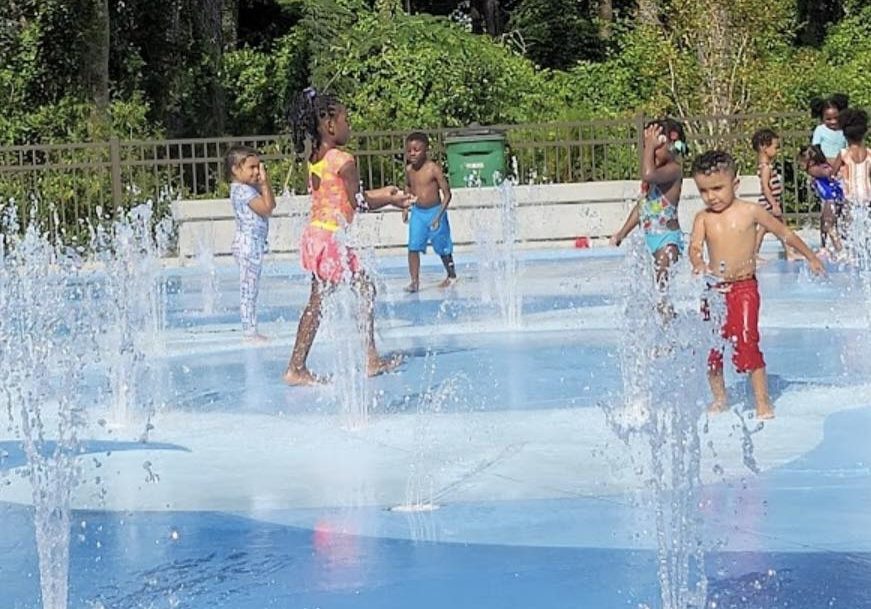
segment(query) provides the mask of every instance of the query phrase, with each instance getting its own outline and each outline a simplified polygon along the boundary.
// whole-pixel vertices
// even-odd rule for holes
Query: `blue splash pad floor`
[[[495,305],[483,303],[475,268],[466,267],[459,287],[446,293],[430,288],[415,296],[404,295],[402,264],[390,260],[382,266],[379,329],[382,347],[411,354],[402,370],[369,383],[374,406],[367,422],[350,429],[331,389],[289,389],[280,380],[308,283],[291,266],[271,268],[263,293],[264,329],[276,339],[266,348],[241,348],[235,326],[233,268],[223,269],[215,310],[202,312],[202,277],[194,270],[173,271],[165,357],[156,360],[147,386],[161,407],[148,445],[137,442],[145,423],[135,418],[120,430],[93,424],[81,459],[89,481],[75,493],[70,606],[75,609],[330,607],[659,607],[654,530],[643,445],[626,446],[609,431],[598,404],[620,398],[621,382],[614,355],[619,341],[614,281],[621,264],[614,256],[537,254],[524,262],[524,322],[511,332],[493,318]],[[742,380],[729,376],[736,411],[707,421],[702,438],[703,515],[711,608],[871,608],[871,446],[864,440],[871,426],[871,367],[861,302],[848,290],[849,277],[835,268],[828,283],[810,283],[797,266],[773,262],[762,269],[763,341],[779,418],[761,428],[743,410]],[[38,575],[28,484],[16,475],[22,463],[13,439],[0,436],[1,468],[10,484],[0,491],[0,576],[5,608],[39,608]],[[412,496],[432,498],[440,507],[432,512],[403,513],[387,510]],[[311,367],[328,371],[332,362],[329,341],[318,339]],[[747,469],[741,443],[750,434],[757,474]],[[440,271],[431,265],[426,281],[436,282]]]

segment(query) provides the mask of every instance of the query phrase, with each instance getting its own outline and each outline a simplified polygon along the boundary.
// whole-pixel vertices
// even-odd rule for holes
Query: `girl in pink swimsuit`
[[[320,324],[323,296],[339,282],[349,281],[363,301],[367,327],[368,374],[373,376],[394,368],[401,363],[400,358],[381,358],[376,350],[374,340],[374,285],[361,267],[355,252],[337,239],[337,232],[352,222],[357,212],[393,205],[402,208],[409,206],[410,197],[394,186],[360,192],[359,174],[353,156],[338,148],[348,143],[350,135],[346,109],[335,97],[318,93],[310,87],[304,91],[295,107],[291,118],[296,152],[301,155],[309,146],[309,182],[312,200],[310,222],[303,233],[301,247],[302,267],[312,273],[311,296],[301,316],[292,354],[284,379],[290,385],[314,384],[322,381],[307,369],[306,361]]]

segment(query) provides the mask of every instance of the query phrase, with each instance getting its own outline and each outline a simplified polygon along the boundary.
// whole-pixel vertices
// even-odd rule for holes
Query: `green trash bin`
[[[505,174],[505,137],[503,133],[491,129],[471,127],[467,129],[448,134],[445,139],[445,147],[450,187],[493,186],[495,176],[498,183]]]

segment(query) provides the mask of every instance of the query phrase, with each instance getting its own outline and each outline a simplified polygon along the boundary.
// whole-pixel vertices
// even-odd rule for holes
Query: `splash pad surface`
[[[219,268],[216,298],[205,298],[206,275],[197,269],[166,270],[168,302],[164,355],[157,359],[149,391],[159,406],[147,444],[140,443],[141,421],[115,428],[92,421],[83,440],[85,479],[101,481],[75,489],[70,574],[70,608],[209,607],[621,607],[658,606],[655,527],[648,498],[650,474],[638,448],[612,434],[600,406],[620,397],[616,283],[622,281],[619,256],[591,253],[532,252],[520,257],[521,322],[513,328],[500,321],[495,295],[482,292],[476,269],[459,262],[460,284],[445,292],[434,287],[440,271],[424,266],[423,292],[406,296],[403,260],[379,259],[378,329],[381,349],[409,354],[400,372],[370,381],[372,404],[365,423],[348,417],[331,388],[288,388],[280,381],[309,284],[292,263],[267,267],[260,299],[261,330],[275,339],[265,347],[243,347],[237,323],[235,269]],[[773,261],[760,269],[762,341],[778,418],[762,427],[744,410],[745,388],[737,375],[727,376],[735,411],[709,419],[702,429],[701,479],[708,599],[719,607],[871,607],[871,513],[871,449],[865,437],[871,425],[871,369],[864,302],[847,291],[848,274],[833,268],[827,283],[810,282],[796,265]],[[0,491],[0,579],[14,609],[40,607],[29,484],[13,474],[24,462],[12,436],[0,437],[5,486]],[[310,363],[314,371],[331,371],[330,341],[319,336]]]

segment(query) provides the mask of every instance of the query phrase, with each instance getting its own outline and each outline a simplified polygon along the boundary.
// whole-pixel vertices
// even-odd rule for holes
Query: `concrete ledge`
[[[604,241],[620,227],[637,199],[639,188],[639,181],[612,181],[552,185],[518,186],[514,188],[518,211],[518,237],[525,248],[571,244],[579,236],[587,236],[594,245]],[[235,228],[233,212],[228,199],[177,201],[172,208],[178,228],[178,253],[182,263],[204,249],[218,256],[229,256]],[[499,224],[500,190],[492,188],[454,189],[450,210],[450,220],[454,241],[460,248],[478,241],[482,232]],[[310,197],[297,195],[279,198],[270,225],[269,250],[274,254],[289,254],[297,251],[300,237],[307,220]],[[407,241],[407,226],[402,223],[400,211],[391,208],[381,212],[358,215],[355,233],[363,243],[382,249],[397,251],[404,249]],[[702,205],[693,179],[685,179],[680,207],[680,219],[685,231],[689,230],[693,217]],[[759,194],[759,185],[757,176],[746,176],[741,179],[739,196],[755,201]]]

